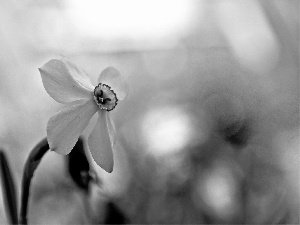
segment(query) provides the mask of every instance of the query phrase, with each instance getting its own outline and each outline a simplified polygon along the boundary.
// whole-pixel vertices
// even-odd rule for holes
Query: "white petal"
[[[50,118],[47,127],[47,137],[50,147],[50,149],[58,153],[63,154],[68,154],[72,150],[76,143],[80,135],[84,130],[88,124],[92,116],[97,112],[98,108],[93,100],[89,100],[82,104],[76,104],[69,107],[60,111]]]
[[[113,159],[113,155],[112,146],[109,133],[108,131],[107,118],[107,112],[103,110],[98,111],[99,116],[97,122],[95,126],[88,139],[88,143],[91,154],[96,163],[106,171],[110,173],[113,171],[114,162]]]
[[[109,85],[111,88],[116,94],[118,99],[121,100],[125,99],[128,93],[128,86],[124,78],[118,70],[113,67],[107,67],[107,68],[103,70],[99,76],[98,81],[99,83],[103,83]]]
[[[93,86],[91,81],[89,77],[86,72],[79,68],[68,60],[67,58],[60,59],[67,67],[70,73],[74,79],[80,83],[85,87],[86,87],[91,90],[94,90],[95,87]]]
[[[112,144],[113,147],[116,141],[116,131],[114,123],[112,119],[111,118],[111,114],[109,113],[107,113],[107,122],[108,130],[110,138],[110,140]]]
[[[57,101],[61,103],[65,103],[74,101],[82,99],[87,99],[92,98],[93,94],[93,88],[91,84],[88,85],[88,81],[82,77],[85,75],[78,75],[82,72],[75,66],[70,63],[63,60],[52,59],[39,69],[42,79],[43,84],[45,89],[52,98]]]

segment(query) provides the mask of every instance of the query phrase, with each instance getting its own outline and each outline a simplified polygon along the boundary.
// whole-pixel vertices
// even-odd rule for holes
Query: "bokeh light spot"
[[[191,139],[193,132],[193,128],[192,124],[191,119],[186,112],[181,109],[177,107],[170,106],[165,108],[158,108],[151,111],[146,114],[143,120],[142,126],[142,130],[143,136],[145,140],[148,151],[156,156],[160,156],[179,151],[187,145]]]
[[[131,0],[124,1],[122,0],[69,0],[67,3],[67,14],[74,26],[84,34],[84,35],[92,37],[113,38],[127,37],[128,38],[149,38],[149,36],[154,38],[172,34],[185,28],[188,22],[190,6],[190,1],[184,0],[166,0],[162,1],[156,0],[149,1]]]
[[[200,207],[204,206],[198,204],[202,204],[206,205],[208,211],[209,211],[220,218],[227,220],[236,216],[239,212],[239,203],[237,200],[238,183],[233,173],[229,167],[229,165],[224,165],[227,163],[218,162],[212,169],[205,173],[198,181],[197,187],[195,195],[195,203]]]

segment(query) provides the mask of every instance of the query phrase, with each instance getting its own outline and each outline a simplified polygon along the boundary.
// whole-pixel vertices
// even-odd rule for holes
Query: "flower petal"
[[[110,173],[113,171],[114,162],[113,159],[113,155],[112,146],[109,133],[108,131],[107,118],[107,112],[101,109],[98,113],[99,115],[96,126],[95,126],[88,139],[88,143],[91,154],[96,163],[106,171]]]
[[[50,118],[47,127],[47,138],[49,143],[50,149],[58,153],[63,154],[68,154],[72,150],[76,143],[80,135],[84,130],[88,124],[92,116],[97,112],[98,108],[92,99],[81,104],[76,104],[69,107],[60,111]]]
[[[93,94],[93,86],[87,82],[87,80],[83,78],[83,75],[78,75],[82,72],[75,66],[70,63],[63,60],[52,59],[39,69],[44,87],[50,96],[55,100],[61,103],[65,103],[75,101],[75,100],[92,98]]]
[[[111,88],[116,94],[118,99],[121,100],[125,99],[128,93],[128,86],[124,78],[118,70],[113,67],[107,67],[107,68],[103,70],[99,76],[98,81],[99,83],[103,83],[109,85]]]
[[[111,114],[109,113],[107,113],[107,120],[108,130],[110,138],[110,140],[113,147],[116,141],[116,131],[114,123],[112,119],[111,118]]]
[[[95,87],[93,86],[91,81],[89,77],[86,72],[81,69],[72,63],[66,58],[63,58],[59,61],[62,61],[67,67],[70,73],[74,79],[80,83],[85,87],[86,87],[91,90],[94,90]]]

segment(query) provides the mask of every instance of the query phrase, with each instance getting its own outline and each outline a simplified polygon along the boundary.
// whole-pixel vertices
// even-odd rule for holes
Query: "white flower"
[[[113,160],[113,153],[112,149],[114,144],[115,132],[113,123],[110,117],[109,111],[113,110],[117,104],[118,100],[124,99],[127,94],[127,87],[125,82],[119,71],[112,67],[105,68],[99,76],[98,80],[99,84],[96,87],[92,85],[87,75],[81,70],[67,60],[62,60],[52,59],[39,69],[42,79],[43,84],[45,89],[52,98],[58,102],[63,103],[72,103],[70,106],[58,112],[49,119],[47,127],[47,138],[49,143],[50,149],[60,154],[66,155],[72,150],[79,137],[85,129],[93,115],[98,111],[98,118],[97,123],[88,138],[88,145],[92,156],[96,163],[108,172],[112,172],[114,163]]]

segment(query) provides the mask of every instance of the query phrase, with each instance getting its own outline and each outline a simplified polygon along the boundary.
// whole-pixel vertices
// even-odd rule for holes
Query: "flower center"
[[[113,110],[117,104],[118,100],[116,95],[114,91],[110,89],[112,88],[111,87],[105,84],[100,83],[95,87],[94,92],[94,100],[101,110],[102,109],[109,111]]]

